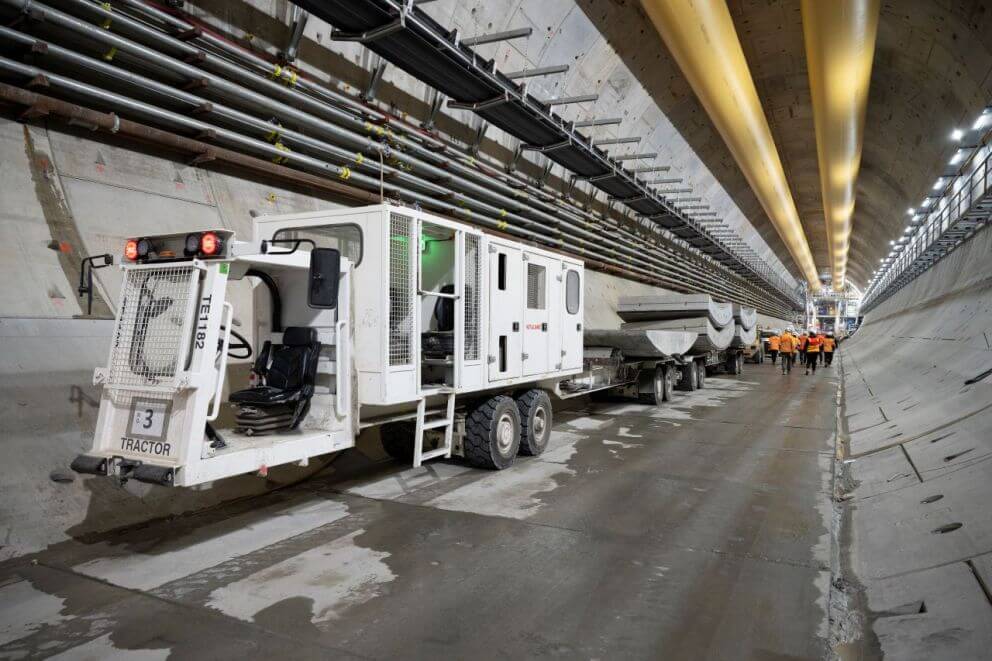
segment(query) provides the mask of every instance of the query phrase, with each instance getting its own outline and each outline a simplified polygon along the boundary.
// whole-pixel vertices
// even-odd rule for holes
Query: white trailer
[[[418,466],[429,458],[461,455],[474,465],[497,469],[509,467],[517,453],[540,454],[547,445],[552,421],[551,393],[558,382],[583,370],[583,263],[409,208],[379,205],[363,208],[254,218],[252,240],[239,242],[229,230],[135,238],[127,243],[124,278],[108,365],[95,371],[94,382],[104,386],[92,448],[73,462],[74,470],[166,485],[191,486],[288,463],[305,464],[312,457],[351,448],[362,428],[380,426],[386,451]],[[238,365],[228,362],[231,351],[234,358],[254,357],[251,383],[232,384]],[[240,298],[231,289],[245,279],[256,283]]]

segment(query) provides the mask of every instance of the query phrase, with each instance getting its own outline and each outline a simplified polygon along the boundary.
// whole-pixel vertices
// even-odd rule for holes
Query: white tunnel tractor
[[[583,263],[411,209],[380,204],[364,208],[255,218],[252,241],[238,241],[229,230],[149,237],[128,241],[116,323],[107,367],[95,370],[94,381],[103,387],[93,447],[72,463],[76,471],[173,486],[191,486],[289,464],[352,447],[360,430],[379,425],[386,451],[417,466],[427,459],[460,455],[474,465],[497,469],[509,467],[517,453],[540,454],[549,442],[552,418],[551,394],[560,381],[583,370]]]

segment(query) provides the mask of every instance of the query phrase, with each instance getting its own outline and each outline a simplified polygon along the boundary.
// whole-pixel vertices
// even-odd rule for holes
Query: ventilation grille
[[[412,364],[413,328],[412,302],[413,294],[413,271],[411,267],[411,247],[412,221],[410,217],[392,213],[390,217],[389,290],[389,366]]]
[[[184,340],[190,338],[193,316],[192,311],[198,274],[194,267],[189,265],[126,270],[111,352],[107,385],[117,400],[127,399],[131,391],[144,392],[151,390],[174,389],[173,379],[181,367],[188,345]]]
[[[464,313],[465,333],[464,357],[466,361],[479,360],[480,348],[479,344],[480,328],[479,299],[480,295],[479,286],[481,279],[481,269],[480,238],[477,236],[465,234],[465,272]]]
[[[527,267],[527,305],[528,309],[545,309],[545,275],[546,271],[545,267],[530,263]]]

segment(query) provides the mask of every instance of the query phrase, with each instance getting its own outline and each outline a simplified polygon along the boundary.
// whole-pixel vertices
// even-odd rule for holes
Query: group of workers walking
[[[830,366],[836,345],[836,341],[833,335],[805,331],[797,336],[794,328],[789,327],[780,335],[773,335],[767,338],[769,351],[773,365],[777,363],[777,358],[781,357],[782,374],[789,374],[796,360],[801,360],[805,367],[805,373],[809,375],[811,370],[815,374],[817,364],[822,361],[826,366]]]

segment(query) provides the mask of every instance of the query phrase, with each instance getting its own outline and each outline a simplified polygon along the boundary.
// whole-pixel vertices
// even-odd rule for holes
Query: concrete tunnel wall
[[[853,338],[842,345],[844,408],[841,413],[850,449],[842,496],[852,502],[850,567],[866,589],[869,608],[878,615],[873,625],[884,651],[896,658],[933,658],[983,658],[988,654],[981,641],[991,625],[987,594],[992,582],[992,520],[987,513],[992,497],[992,344],[992,231],[985,229],[871,312]]]
[[[306,475],[307,469],[272,470],[268,478],[238,477],[201,490],[174,490],[134,483],[120,489],[106,480],[75,477],[67,467],[74,457],[87,448],[95,426],[100,390],[92,385],[92,369],[106,364],[120,279],[117,267],[95,271],[94,319],[80,319],[85,303],[75,295],[81,257],[107,252],[118,256],[127,237],[147,233],[171,233],[222,226],[249,237],[251,213],[289,213],[342,207],[340,202],[229,174],[192,167],[178,161],[87,138],[85,133],[73,133],[0,119],[0,175],[5,183],[0,216],[0,415],[5,425],[0,441],[0,465],[4,465],[4,498],[0,500],[0,560],[30,552],[64,539],[206,507],[222,501],[261,492]],[[620,321],[614,312],[619,296],[663,291],[644,284],[589,271],[585,282],[586,327],[617,327]],[[382,456],[373,438],[361,447],[375,458]],[[74,480],[59,483],[51,478],[53,471]]]

